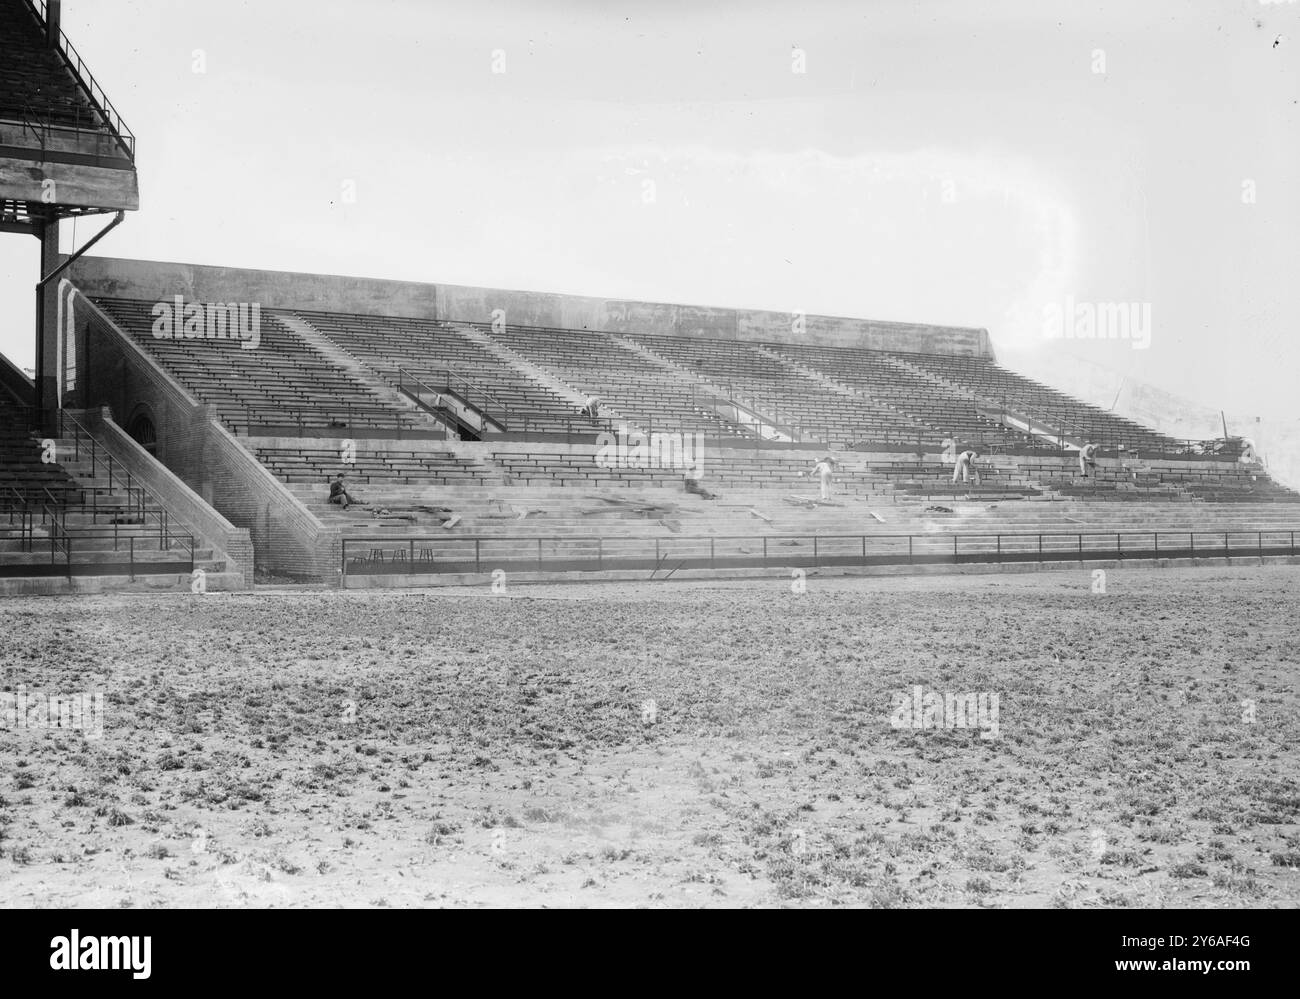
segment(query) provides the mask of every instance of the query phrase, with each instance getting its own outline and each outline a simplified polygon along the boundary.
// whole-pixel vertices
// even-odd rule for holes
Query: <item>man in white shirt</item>
[[[1089,442],[1084,445],[1080,450],[1078,459],[1079,463],[1080,471],[1083,477],[1089,477],[1088,469],[1092,468],[1094,478],[1096,474],[1096,454],[1099,449],[1099,445]]]
[[[968,483],[973,471],[978,479],[978,473],[974,470],[973,462],[978,455],[974,449],[967,449],[957,455],[952,482],[956,484],[960,476],[962,482]]]
[[[831,495],[831,484],[834,473],[834,460],[828,455],[816,463],[813,472],[820,480],[820,496],[822,500],[829,500]]]

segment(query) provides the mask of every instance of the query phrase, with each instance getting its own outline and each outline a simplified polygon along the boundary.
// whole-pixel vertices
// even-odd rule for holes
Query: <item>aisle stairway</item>
[[[214,590],[242,588],[242,575],[227,570],[226,562],[173,518],[159,501],[142,488],[100,446],[93,446],[87,434],[68,425],[63,435],[45,439],[30,431],[30,412],[0,388],[0,592],[58,592],[60,587],[87,588],[121,587],[136,583],[154,588],[189,589],[196,569],[204,572],[204,586]]]

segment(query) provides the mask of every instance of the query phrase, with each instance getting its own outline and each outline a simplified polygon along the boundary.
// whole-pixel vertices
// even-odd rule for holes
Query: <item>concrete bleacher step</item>
[[[163,552],[175,554],[185,553],[188,558],[188,548],[174,540],[171,547],[160,547],[156,536],[122,535],[115,540],[111,535],[105,536],[98,534],[91,537],[81,537],[74,531],[72,535],[74,551],[133,551],[142,556]],[[48,551],[51,545],[49,534],[37,532],[28,540],[12,536],[0,537],[0,557],[5,553],[16,553],[31,549]],[[211,550],[196,546],[196,552],[207,552],[202,557],[211,559]],[[60,534],[56,546],[62,544],[64,535]]]
[[[453,328],[466,337],[470,339],[566,402],[576,411],[585,403],[585,394],[577,389],[548,369],[531,361],[495,338],[486,334],[471,324],[452,324]]]
[[[349,436],[350,428],[391,429],[416,435],[432,433],[423,415],[389,404],[367,384],[336,365],[283,323],[274,309],[262,315],[261,341],[258,351],[243,350],[234,340],[206,339],[204,349],[197,352],[187,340],[156,339],[152,335],[151,302],[127,299],[95,298],[95,305],[160,367],[202,401],[214,404],[221,419],[237,431],[258,427],[300,426],[326,430],[337,427],[341,436]],[[265,363],[266,356],[274,356],[275,363]]]
[[[956,504],[953,514],[926,514],[922,508],[885,508],[847,500],[842,507],[789,508],[769,492],[733,498],[732,504],[720,505],[682,496],[667,516],[583,515],[576,503],[523,496],[515,498],[519,509],[543,509],[522,519],[479,518],[463,497],[445,502],[464,514],[454,533],[464,537],[518,536],[559,538],[594,535],[610,537],[737,534],[759,536],[783,533],[826,534],[1032,533],[1062,534],[1164,530],[1268,530],[1300,523],[1300,510],[1277,511],[1277,518],[1260,518],[1259,514],[1237,519],[1221,512],[1198,524],[1169,519],[1168,508],[1152,503],[1131,517],[1103,517],[1091,509],[1067,508],[1075,514],[1093,513],[1087,522],[1069,516],[1065,507],[1045,512],[1033,501],[1001,505]],[[377,534],[398,536],[404,533],[444,536],[437,524],[376,526]],[[359,519],[349,524],[346,519],[334,520],[351,533],[364,533],[374,522],[352,510]],[[654,492],[644,491],[635,494],[640,500],[655,502]],[[765,516],[756,518],[747,503]]]
[[[137,574],[134,578],[122,573],[106,574],[78,574],[70,578],[65,575],[0,575],[0,596],[33,595],[54,595],[67,593],[126,592],[166,592],[180,594],[192,594],[192,576],[189,571],[177,572],[162,571]],[[242,574],[216,569],[205,573],[205,586],[208,593],[234,592],[246,589]]]
[[[933,427],[926,427],[919,421],[885,399],[871,397],[864,392],[854,388],[813,367],[803,364],[794,357],[782,355],[769,347],[756,345],[755,349],[760,353],[788,365],[794,370],[837,394],[878,411],[885,424],[918,436],[932,436],[935,432]]]
[[[276,318],[338,368],[347,372],[359,383],[367,387],[374,397],[395,410],[406,411],[414,422],[425,426],[430,430],[448,431],[448,427],[438,421],[430,414],[396,389],[343,347],[337,344],[301,317],[292,313],[276,312]]]
[[[48,546],[43,549],[38,545],[36,550],[30,552],[8,549],[0,552],[0,566],[55,564],[64,564],[67,560],[62,551],[57,551],[52,559]],[[115,548],[92,545],[76,545],[72,561],[76,564],[88,563],[99,564],[128,562],[129,550],[124,547]],[[136,548],[133,560],[139,565],[184,564],[188,567],[190,560],[188,552]],[[196,550],[194,561],[196,567],[205,568],[209,566],[224,571],[225,563],[215,561],[210,550]]]

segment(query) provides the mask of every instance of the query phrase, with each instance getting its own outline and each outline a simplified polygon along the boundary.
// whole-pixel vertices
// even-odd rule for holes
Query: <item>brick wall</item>
[[[167,467],[156,460],[113,421],[107,407],[73,412],[110,455],[133,475],[135,480],[163,503],[170,517],[203,540],[203,546],[212,546],[216,558],[226,558],[227,571],[240,573],[247,588],[254,584],[254,546],[248,529],[236,527],[201,498]]]
[[[212,421],[203,462],[211,479],[213,504],[234,523],[249,528],[258,557],[258,564],[277,574],[312,580],[338,581],[341,553],[340,535],[337,529],[327,527],[313,514],[232,435],[216,421]]]
[[[63,395],[66,408],[108,407],[117,425],[129,429],[137,413],[147,413],[157,431],[156,457],[200,495],[209,498],[200,487],[202,443],[212,412],[151,360],[130,338],[81,294],[73,292],[67,307],[73,311],[76,339],[78,379],[76,389]]]

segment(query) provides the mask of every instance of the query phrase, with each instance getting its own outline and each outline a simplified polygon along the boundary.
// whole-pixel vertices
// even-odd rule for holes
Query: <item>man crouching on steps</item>
[[[1078,460],[1081,476],[1089,478],[1089,469],[1091,469],[1093,478],[1097,478],[1097,464],[1096,457],[1100,446],[1092,442],[1087,442],[1079,451]]]
[[[330,490],[328,502],[332,504],[341,504],[344,510],[347,510],[350,504],[358,502],[355,498],[351,497],[346,488],[343,473],[339,473],[334,481],[330,483]]]

